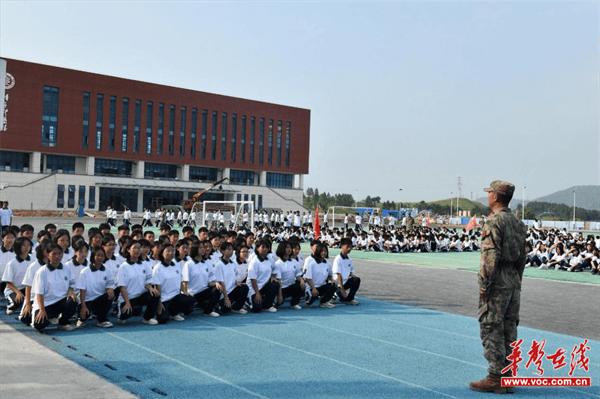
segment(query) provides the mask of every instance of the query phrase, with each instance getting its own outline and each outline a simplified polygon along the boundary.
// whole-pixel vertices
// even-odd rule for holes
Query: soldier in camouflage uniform
[[[483,190],[488,192],[488,201],[491,213],[483,228],[482,234],[480,270],[478,276],[480,294],[478,314],[480,325],[480,332],[485,358],[489,362],[488,376],[482,380],[470,383],[470,388],[477,391],[501,393],[508,393],[512,391],[501,387],[500,380],[501,376],[511,376],[500,372],[508,363],[506,357],[512,350],[510,344],[517,339],[517,326],[519,322],[520,294],[526,255],[525,248],[526,226],[512,214],[508,206],[514,192],[515,186],[509,182],[496,180]]]

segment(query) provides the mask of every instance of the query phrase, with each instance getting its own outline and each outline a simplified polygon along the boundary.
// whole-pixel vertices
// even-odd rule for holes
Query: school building
[[[230,179],[204,196],[203,200],[251,200],[257,209],[268,208],[296,211],[302,207],[303,177],[309,171],[310,110],[220,95],[10,59],[2,58],[0,62],[0,150],[0,200],[9,201],[11,209],[40,210],[76,210],[81,206],[87,211],[104,211],[109,205],[122,212],[124,205],[136,213],[170,204],[178,205],[218,179]]]

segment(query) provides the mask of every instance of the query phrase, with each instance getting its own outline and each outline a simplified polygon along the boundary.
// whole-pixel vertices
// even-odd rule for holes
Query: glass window
[[[109,205],[114,209],[122,210],[124,207],[128,207],[133,212],[138,212],[137,203],[138,189],[131,189],[111,187],[99,187],[99,210],[105,210]]]
[[[46,155],[46,170],[51,170],[56,173],[58,171],[63,171],[58,173],[75,174],[75,157],[71,156],[66,156],[54,155],[48,154],[50,155]]]
[[[254,116],[251,117],[250,126],[250,156],[250,163],[254,164],[255,158],[255,135],[256,121]]]
[[[240,193],[236,194],[236,201],[242,201],[242,194],[238,194]]]
[[[177,166],[175,165],[166,164],[150,163],[146,162],[144,166],[144,176],[147,178],[172,179],[175,179],[177,176]]]
[[[79,187],[78,204],[80,207],[84,207],[85,205],[85,194],[86,190],[85,186],[81,185]]]
[[[218,169],[216,168],[202,167],[190,166],[190,181],[217,181],[217,175]]]
[[[96,192],[96,187],[94,186],[89,186],[89,197],[88,208],[93,209],[95,208],[96,204],[95,194]]]
[[[128,120],[129,102],[129,98],[123,98],[122,101],[122,129],[121,152],[127,152],[128,146]]]
[[[240,148],[241,162],[244,163],[246,158],[245,156],[246,154],[246,127],[247,119],[246,115],[242,115],[241,128],[241,137]]]
[[[207,125],[208,113],[207,109],[202,111],[201,133],[201,159],[205,159],[206,157],[207,139]]]
[[[255,172],[251,171],[241,170],[233,170],[233,168],[230,172],[230,184],[247,185],[255,185]]]
[[[195,159],[196,153],[196,147],[197,125],[197,112],[198,114],[197,108],[193,108],[192,110],[191,117],[191,145],[190,154],[192,159]]]
[[[138,99],[135,102],[134,125],[134,145],[133,152],[139,152],[140,144],[140,139],[141,119],[141,115],[142,101]]]
[[[67,207],[70,208],[74,208],[75,206],[75,185],[69,185],[68,188],[68,202]]]
[[[269,120],[268,131],[268,164],[272,166],[273,156],[273,120],[271,119]]]
[[[0,170],[15,171],[20,171],[29,170],[29,153],[16,152],[10,151],[0,151]]]
[[[152,152],[152,140],[153,118],[153,102],[148,100],[147,104],[146,127],[146,154],[150,155]]]
[[[64,196],[65,186],[61,184],[57,186],[57,208],[64,208]]]
[[[95,163],[95,168],[94,175],[117,176],[126,176],[130,177],[132,174],[132,161],[119,160],[107,159],[96,158]]]
[[[185,152],[186,130],[186,121],[187,109],[185,106],[180,108],[180,126],[179,149],[179,153],[181,157],[185,156]]]
[[[231,137],[231,161],[235,162],[236,160],[236,152],[237,130],[237,114],[233,113],[232,116]]]
[[[115,146],[115,139],[116,131],[115,133],[116,125],[116,103],[117,99],[116,96],[111,96],[109,102],[109,150],[114,152]]]
[[[164,121],[164,105],[163,103],[159,103],[158,126],[157,148],[157,153],[158,155],[162,154],[163,144]]]
[[[95,144],[96,150],[101,150],[102,140],[103,118],[103,94],[97,94],[96,115],[96,125]]]
[[[221,148],[221,160],[226,160],[227,137],[227,117],[228,117],[227,113],[223,112],[222,115],[222,121]]]
[[[288,167],[290,166],[290,156],[291,136],[291,122],[287,122],[286,127],[286,144],[285,142],[286,150],[285,164],[287,168]]]
[[[264,150],[265,128],[265,118],[260,118],[259,125],[259,144],[258,148],[259,154],[259,164],[262,165],[264,164]]]
[[[175,105],[170,105],[169,114],[169,128],[168,149],[168,154],[170,155],[174,155],[174,142],[175,120],[175,115],[176,109]]]
[[[294,175],[290,174],[279,173],[267,172],[266,181],[268,187],[283,188],[293,188],[293,181]]]
[[[165,205],[180,205],[183,200],[183,191],[161,190],[143,190],[143,208],[154,209],[160,208]]]
[[[216,154],[217,132],[217,125],[218,113],[215,111],[213,111],[212,113],[211,140],[211,158],[212,160],[216,160]]]
[[[277,166],[281,166],[282,150],[282,122],[283,121],[279,120],[277,126],[277,136],[276,140],[277,156]]]
[[[83,106],[82,129],[82,149],[88,149],[89,131],[89,125],[90,103],[90,92],[83,92]]]
[[[258,195],[258,202],[257,206],[258,210],[262,209],[263,205],[263,197],[262,195]]]
[[[57,141],[58,125],[59,90],[58,88],[49,86],[44,86],[43,91],[43,103],[42,126],[42,145],[52,147],[56,146]]]
[[[256,207],[256,196],[255,194],[251,194],[251,198],[249,199],[254,203],[255,209]]]

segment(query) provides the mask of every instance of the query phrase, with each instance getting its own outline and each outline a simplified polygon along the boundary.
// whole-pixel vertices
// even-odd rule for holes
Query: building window
[[[123,98],[122,103],[122,131],[121,152],[127,152],[128,146],[128,120],[129,106],[129,102],[128,98]]]
[[[85,186],[81,185],[79,186],[78,203],[79,207],[84,207],[85,205],[85,193],[86,189]]]
[[[132,162],[130,161],[107,159],[103,159],[97,158],[95,161],[95,167],[94,174],[97,175],[112,176],[116,176],[131,177],[132,173]]]
[[[212,113],[211,140],[211,158],[212,160],[216,160],[216,155],[217,133],[217,125],[218,113],[215,111],[213,111]]]
[[[180,205],[183,201],[183,191],[159,190],[143,190],[143,208],[152,209],[156,209],[161,207],[165,205]]]
[[[133,213],[138,211],[137,205],[138,189],[131,189],[111,187],[99,187],[99,210],[104,210],[109,206],[115,209],[121,210],[125,207],[129,208]]]
[[[166,164],[148,163],[146,162],[144,166],[144,176],[147,178],[172,179],[175,179],[177,176],[177,166],[175,165]]]
[[[162,154],[163,144],[164,121],[164,105],[163,103],[159,103],[158,126],[157,148],[157,154],[160,155]]]
[[[150,155],[152,152],[152,138],[153,116],[153,102],[148,100],[147,104],[146,127],[146,142],[145,146],[146,150],[146,154]]]
[[[56,172],[68,174],[75,174],[75,157],[71,156],[66,156],[54,155],[48,154],[50,155],[46,155],[46,170],[51,170],[56,173]]]
[[[25,153],[9,151],[0,151],[0,170],[13,171],[29,171],[29,153]]]
[[[247,119],[246,115],[242,115],[241,128],[241,143],[240,148],[241,162],[245,164],[246,140],[246,127]]]
[[[227,121],[228,116],[227,113],[223,112],[222,115],[222,122],[221,149],[221,160],[226,160],[227,136],[227,125],[228,119]]]
[[[259,154],[259,164],[262,165],[264,164],[264,150],[265,128],[265,118],[260,118],[259,125],[259,144],[258,148]]]
[[[268,131],[268,164],[272,166],[273,156],[273,120],[271,119],[269,120]]]
[[[255,136],[256,124],[256,120],[254,116],[251,117],[250,126],[250,163],[254,164],[255,158]]]
[[[255,209],[256,207],[256,196],[255,194],[251,194],[250,199],[254,204]]]
[[[96,121],[96,125],[95,144],[96,150],[101,150],[102,140],[103,118],[103,94],[97,94]]]
[[[43,91],[43,104],[42,127],[42,145],[52,147],[56,146],[57,141],[58,125],[59,92],[59,88],[48,86],[44,86]]]
[[[233,170],[233,168],[230,172],[230,184],[247,185],[255,185],[255,172],[251,171],[241,170]]]
[[[257,208],[259,210],[261,210],[263,206],[263,197],[262,195],[258,195],[258,199],[257,203],[258,201]]]
[[[89,133],[89,127],[90,105],[90,92],[83,92],[83,107],[82,130],[82,149],[88,149]]]
[[[286,140],[285,144],[286,148],[286,152],[285,163],[286,167],[290,167],[290,157],[291,137],[291,122],[287,122],[286,127]]]
[[[134,146],[133,151],[137,153],[138,151],[139,153],[140,141],[141,120],[141,116],[142,100],[137,99],[135,103],[134,124]]]
[[[242,201],[242,194],[238,194],[240,193],[236,194],[236,201]]]
[[[190,181],[217,181],[217,174],[218,170],[217,168],[201,167],[190,166],[189,177],[190,175]]]
[[[174,142],[175,120],[175,115],[176,109],[175,105],[170,105],[169,114],[169,127],[168,148],[168,154],[170,155],[174,155]]]
[[[279,120],[277,126],[277,136],[276,140],[277,158],[277,166],[281,166],[282,152],[282,122],[283,121]]]
[[[117,99],[116,96],[111,96],[109,102],[109,150],[114,152],[115,148],[115,139],[116,131],[115,133],[116,125],[116,103]]]
[[[195,159],[196,153],[196,147],[197,125],[197,108],[192,108],[191,117],[191,143],[190,154],[192,159]]]
[[[293,181],[294,175],[290,174],[278,173],[267,172],[266,181],[268,187],[281,188],[293,188]]]
[[[233,113],[232,116],[231,138],[231,161],[234,162],[236,161],[236,155],[237,127],[237,114]]]
[[[205,160],[206,156],[207,136],[207,123],[208,113],[207,109],[202,111],[201,132],[201,159]]]
[[[61,184],[57,186],[57,208],[64,208],[64,196],[65,186]]]
[[[76,191],[75,185],[69,185],[68,188],[68,200],[67,207],[70,208],[74,208],[75,206],[75,189]]]
[[[180,132],[179,149],[179,153],[181,157],[185,156],[186,127],[187,108],[185,106],[180,108]]]
[[[95,186],[89,186],[89,195],[88,208],[93,209],[95,208],[96,204],[95,194],[96,188]]]

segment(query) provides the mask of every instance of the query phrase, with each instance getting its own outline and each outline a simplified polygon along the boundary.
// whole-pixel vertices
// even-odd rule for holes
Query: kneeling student
[[[279,284],[274,281],[272,263],[268,258],[269,250],[269,244],[265,239],[261,239],[256,242],[256,256],[252,258],[249,264],[248,269],[249,294],[252,302],[252,311],[256,313],[266,310],[270,312],[276,312],[277,308],[274,305],[275,298],[279,290]]]
[[[352,241],[348,238],[343,238],[340,243],[340,253],[335,258],[333,263],[332,272],[334,276],[334,280],[337,284],[337,294],[340,302],[352,305],[357,305],[360,303],[354,299],[356,293],[360,286],[361,279],[354,275],[354,271],[352,261],[349,256],[352,249]]]
[[[213,270],[213,266],[207,260],[206,255],[206,249],[203,242],[197,241],[191,245],[190,259],[184,263],[182,270],[182,292],[193,297],[200,307],[202,308],[205,315],[213,317],[220,317],[219,313],[215,312],[215,308],[220,298],[220,292],[216,286]]]
[[[318,299],[320,299],[320,307],[327,308],[333,308],[336,306],[330,302],[335,292],[335,285],[330,282],[332,275],[332,271],[331,267],[327,261],[328,251],[326,244],[319,243],[313,255],[314,261],[308,263],[304,276],[306,282],[310,288],[310,298],[305,305],[309,306]]]
[[[233,254],[233,248],[232,244],[228,242],[223,242],[220,247],[220,251],[222,255],[219,260],[215,261],[214,272],[216,281],[223,297],[221,301],[221,313],[227,313],[232,312],[242,314],[247,314],[247,312],[243,307],[248,295],[248,286],[236,284],[235,266],[234,262],[230,259]]]
[[[275,263],[274,268],[274,273],[280,284],[277,300],[277,305],[280,306],[286,298],[291,297],[290,306],[294,309],[301,310],[299,303],[305,291],[305,285],[300,268],[299,262],[291,259],[292,247],[289,242],[283,241],[278,246],[276,253],[279,258]]]
[[[25,298],[25,287],[22,282],[28,267],[32,260],[29,255],[32,245],[31,241],[25,237],[18,237],[15,241],[13,246],[15,257],[8,262],[2,276],[2,281],[7,285],[3,293],[9,302],[6,310],[7,316],[18,310],[27,298]]]
[[[112,271],[106,268],[104,264],[106,257],[104,250],[100,247],[92,251],[90,258],[90,264],[81,270],[77,283],[76,288],[80,290],[80,304],[79,318],[77,322],[77,327],[83,326],[92,313],[97,317],[96,327],[109,328],[114,325],[107,318],[108,313],[115,295],[114,293],[115,283],[113,279]]]
[[[36,272],[32,286],[31,291],[35,298],[32,310],[33,318],[33,327],[40,331],[45,329],[51,320],[58,319],[59,329],[70,331],[76,328],[68,322],[76,312],[77,304],[73,289],[70,284],[71,278],[68,272],[63,266],[61,262],[63,255],[63,248],[57,244],[53,243],[48,245],[48,263],[42,267]]]

